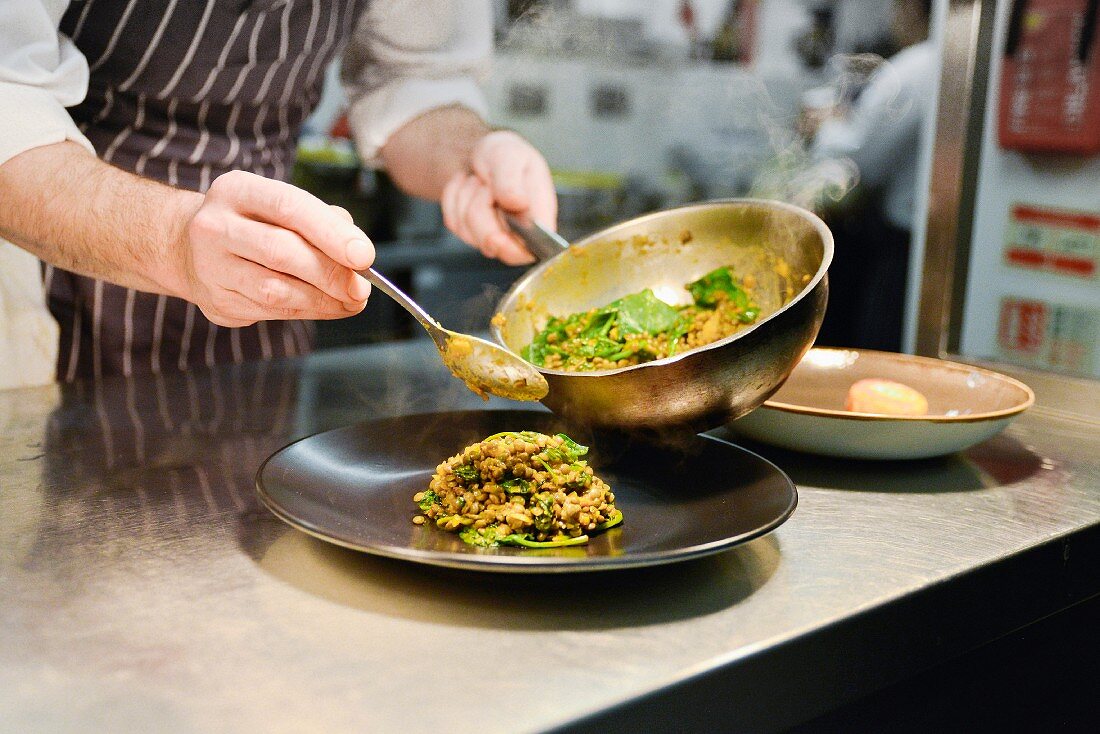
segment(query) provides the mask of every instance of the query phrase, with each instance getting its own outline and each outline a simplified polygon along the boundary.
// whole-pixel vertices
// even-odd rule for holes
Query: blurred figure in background
[[[859,172],[859,192],[865,204],[855,217],[830,223],[837,232],[837,254],[829,275],[832,281],[829,312],[818,343],[900,351],[908,264],[909,242],[914,221],[921,132],[927,115],[931,113],[938,65],[938,49],[928,37],[932,0],[895,0],[891,33],[896,48],[902,49],[879,67],[852,105],[835,107],[826,114],[803,115],[802,130],[808,136],[813,157],[818,160],[846,158],[854,162]]]

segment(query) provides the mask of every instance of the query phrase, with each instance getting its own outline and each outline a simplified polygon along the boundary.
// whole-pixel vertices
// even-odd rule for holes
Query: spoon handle
[[[524,243],[528,250],[540,261],[547,260],[561,253],[569,247],[569,243],[558,234],[529,219],[522,219],[507,212],[501,211],[502,216],[509,227]]]
[[[446,337],[440,324],[412,298],[373,268],[369,268],[358,272],[370,282],[389,296],[417,319],[428,332],[437,344],[442,344]]]

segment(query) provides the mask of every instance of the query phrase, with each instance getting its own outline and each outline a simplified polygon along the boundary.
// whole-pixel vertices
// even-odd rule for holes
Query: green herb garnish
[[[548,492],[542,492],[534,497],[535,506],[541,510],[540,514],[534,516],[534,524],[537,531],[544,534],[549,534],[554,525],[553,496]]]
[[[439,495],[433,490],[430,489],[423,493],[424,495],[417,503],[422,512],[427,512],[432,505],[439,502]]]
[[[514,478],[500,482],[500,486],[504,489],[506,494],[511,495],[525,495],[530,494],[531,488],[531,483],[524,479],[518,478]]]
[[[606,530],[622,523],[623,519],[623,514],[617,508],[606,522],[596,525],[597,530]]]
[[[547,541],[535,541],[529,533],[513,533],[507,532],[498,525],[481,528],[466,527],[459,533],[459,537],[467,544],[480,547],[518,546],[532,548],[548,548],[581,545],[588,541],[588,535],[582,535],[574,537],[559,535]]]
[[[559,433],[555,436],[562,440],[568,453],[569,461],[575,461],[588,453],[589,448],[574,441],[564,433]]]
[[[455,468],[454,471],[455,475],[467,482],[474,482],[479,481],[480,477],[476,469],[472,465],[464,464]]]

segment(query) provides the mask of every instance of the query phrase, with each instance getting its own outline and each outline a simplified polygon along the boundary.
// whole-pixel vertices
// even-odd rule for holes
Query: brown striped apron
[[[59,26],[86,56],[91,70],[87,99],[69,112],[105,162],[140,175],[201,193],[221,173],[239,168],[282,181],[289,175],[300,125],[319,100],[325,68],[348,36],[366,0],[74,0]],[[310,349],[313,324],[276,320],[238,329],[220,327],[208,321],[194,304],[170,297],[136,291],[47,266],[45,274],[50,309],[62,329],[57,378],[64,381],[120,373],[129,375],[299,354]]]

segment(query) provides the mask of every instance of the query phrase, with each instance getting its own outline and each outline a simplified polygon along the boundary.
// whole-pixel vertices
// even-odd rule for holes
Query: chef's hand
[[[361,312],[370,293],[370,284],[356,272],[374,263],[374,245],[345,212],[296,187],[242,171],[232,171],[216,178],[184,227],[180,269],[182,277],[181,295],[199,306],[205,316],[220,326],[237,327],[272,319],[337,319]]]
[[[440,199],[445,225],[463,240],[477,248],[487,257],[494,257],[510,265],[530,263],[535,259],[505,225],[497,209],[529,218],[547,227],[556,228],[557,200],[549,168],[543,156],[521,136],[509,131],[496,131],[485,135],[473,147],[470,159],[470,171],[456,174],[445,185]]]

